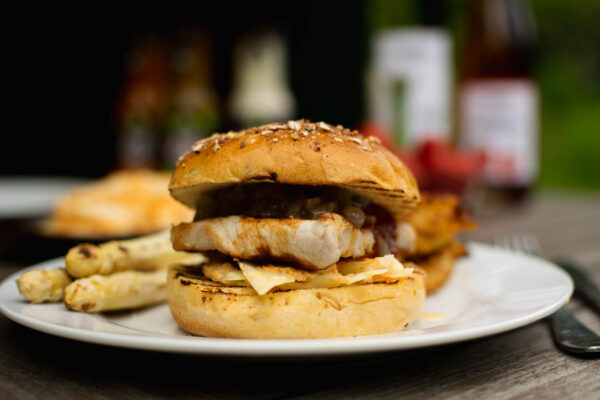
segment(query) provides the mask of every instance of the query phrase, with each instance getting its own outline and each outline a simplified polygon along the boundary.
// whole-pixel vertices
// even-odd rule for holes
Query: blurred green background
[[[541,98],[541,169],[537,185],[543,187],[600,190],[600,1],[584,2],[575,2],[567,0],[531,0],[531,4],[536,22],[537,34],[534,74],[539,85]],[[376,0],[368,4],[367,25],[371,34],[381,28],[430,23],[437,24],[440,20],[450,31],[454,40],[456,82],[461,69],[460,56],[464,50],[464,41],[470,2],[459,0],[442,1],[442,15],[431,14],[430,8],[439,8],[440,2],[435,0],[418,2],[382,0]]]
[[[600,2],[575,2],[563,0],[534,0],[532,4],[536,17],[538,29],[539,45],[538,65],[536,70],[541,90],[542,102],[542,167],[539,186],[600,189],[600,20]]]

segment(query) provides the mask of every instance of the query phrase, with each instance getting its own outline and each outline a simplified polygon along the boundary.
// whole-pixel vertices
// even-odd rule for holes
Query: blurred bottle
[[[220,120],[217,101],[217,95],[213,83],[212,68],[213,64],[212,49],[212,44],[207,33],[199,30],[185,30],[180,33],[177,44],[172,54],[171,60],[172,84],[168,114],[166,122],[164,141],[161,151],[161,155],[163,166],[168,169],[172,169],[180,155],[184,154],[194,142],[213,133],[218,129]]]
[[[380,125],[384,129],[393,133],[393,141],[404,148],[411,149],[430,139],[448,141],[451,135],[450,109],[452,85],[452,38],[445,25],[446,13],[446,2],[440,1],[423,0],[415,2],[374,2],[372,12],[375,16],[372,50],[373,54],[367,77],[368,106],[369,120]]]
[[[241,38],[235,47],[233,55],[234,71],[234,82],[230,102],[230,113],[236,128],[245,128],[275,121],[284,121],[292,119],[295,113],[295,100],[288,83],[287,52],[285,42],[281,36],[273,32],[248,34]]]
[[[460,140],[464,146],[483,150],[486,155],[483,173],[484,182],[491,190],[515,199],[523,198],[535,181],[538,173],[538,91],[536,83],[532,77],[532,66],[535,35],[535,23],[529,3],[525,0],[477,0],[471,3],[467,32],[460,93]]]
[[[136,38],[130,50],[126,55],[124,77],[124,84],[116,108],[117,121],[116,155],[117,168],[154,168],[158,167],[157,151],[159,132],[165,109],[165,93],[167,77],[167,57],[166,48],[160,39],[153,37]]]

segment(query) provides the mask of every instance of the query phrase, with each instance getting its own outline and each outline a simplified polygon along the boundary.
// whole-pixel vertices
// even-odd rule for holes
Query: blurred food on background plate
[[[456,236],[462,231],[475,229],[477,224],[462,206],[459,197],[450,193],[438,193],[422,192],[421,203],[408,217],[404,219],[405,225],[399,225],[397,229],[412,230],[414,239],[411,243],[399,249],[400,260],[413,262],[425,270],[427,274],[426,285],[426,291],[430,293],[440,288],[450,276],[457,258],[467,254],[466,250]]]
[[[120,170],[112,173],[101,179],[70,190],[58,200],[49,218],[42,223],[42,234],[53,237],[76,238],[96,238],[129,237],[158,231],[169,227],[173,224],[191,220],[194,212],[173,199],[168,192],[169,173],[146,170]]]

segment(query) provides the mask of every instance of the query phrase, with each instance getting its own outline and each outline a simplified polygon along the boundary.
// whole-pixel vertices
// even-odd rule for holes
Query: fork
[[[554,341],[558,348],[567,353],[580,356],[600,355],[600,337],[585,326],[564,306],[551,316],[551,325]],[[600,314],[598,290],[584,273],[570,264],[558,263],[561,268],[571,276],[575,284],[574,294],[583,298],[594,310]],[[543,251],[535,235],[531,234],[522,234],[499,237],[494,240],[494,245],[501,248],[532,255],[543,258]]]

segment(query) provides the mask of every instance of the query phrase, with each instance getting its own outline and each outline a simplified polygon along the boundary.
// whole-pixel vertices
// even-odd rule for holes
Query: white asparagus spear
[[[46,270],[31,270],[23,273],[17,281],[18,289],[22,296],[32,303],[53,302],[60,301],[63,297],[65,287],[71,283],[71,278],[67,273],[65,268],[55,268]]]
[[[128,240],[107,242],[99,245],[81,244],[69,250],[65,258],[66,267],[69,274],[77,279],[97,274],[106,275],[114,272],[133,269],[144,270],[160,268],[189,257],[186,253],[174,251],[170,241],[170,234],[167,229],[158,233]]]
[[[95,312],[142,307],[166,300],[166,284],[167,268],[154,271],[126,271],[116,272],[110,275],[95,275],[85,278],[77,279],[65,288],[64,300],[67,308],[74,311]]]

